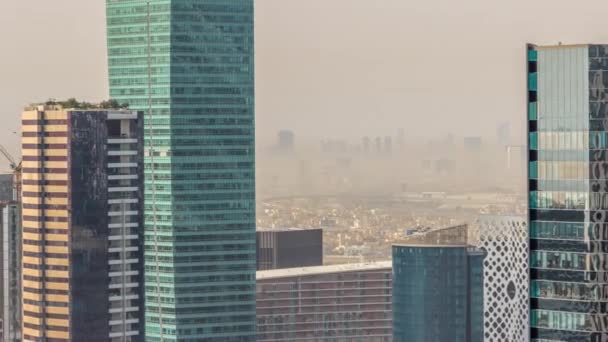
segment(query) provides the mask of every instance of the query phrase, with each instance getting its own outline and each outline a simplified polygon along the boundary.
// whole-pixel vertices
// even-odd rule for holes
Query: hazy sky
[[[524,44],[528,42],[543,43],[608,43],[608,0],[529,0],[257,0],[256,5],[257,127],[259,139],[272,139],[279,128],[293,128],[298,137],[357,137],[362,135],[393,134],[402,126],[410,139],[424,135],[437,136],[448,134],[494,136],[498,122],[511,122],[514,137],[520,138],[525,110]],[[10,132],[18,130],[20,109],[26,104],[51,98],[77,97],[88,100],[107,99],[104,0],[1,0],[0,5],[0,104],[0,142],[16,153],[18,138]]]

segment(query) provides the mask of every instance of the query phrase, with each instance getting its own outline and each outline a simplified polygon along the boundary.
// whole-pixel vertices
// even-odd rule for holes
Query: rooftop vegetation
[[[91,103],[83,101],[79,101],[74,98],[70,98],[63,101],[59,101],[54,99],[50,99],[44,103],[47,105],[58,105],[64,108],[73,109],[129,109],[129,103],[123,103],[121,104],[117,101],[113,99],[106,100],[99,103]]]

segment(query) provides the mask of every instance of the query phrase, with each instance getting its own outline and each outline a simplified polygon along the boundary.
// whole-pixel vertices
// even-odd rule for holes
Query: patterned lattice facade
[[[484,342],[525,342],[529,341],[528,332],[529,327],[528,302],[528,256],[527,225],[524,217],[512,216],[483,216],[478,223],[479,247],[486,252],[484,263]]]

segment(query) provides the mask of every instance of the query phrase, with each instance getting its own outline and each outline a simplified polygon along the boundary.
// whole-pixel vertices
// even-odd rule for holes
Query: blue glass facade
[[[606,256],[608,235],[606,194],[608,190],[608,157],[606,153],[608,146],[608,47],[595,45],[577,45],[579,46],[528,47],[527,54],[528,71],[529,195],[531,299],[530,304],[531,341],[564,341],[569,342],[608,341],[608,282]]]
[[[393,330],[395,342],[423,341],[428,342],[483,342],[483,254],[480,250],[465,246],[442,246],[394,245],[393,250]]]
[[[107,0],[109,71],[111,97],[134,108],[145,111],[145,253],[146,341],[253,341],[255,337],[255,273],[256,269],[255,196],[253,0]]]

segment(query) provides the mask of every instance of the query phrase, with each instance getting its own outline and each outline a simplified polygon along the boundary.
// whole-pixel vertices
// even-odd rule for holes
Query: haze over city
[[[494,137],[497,123],[510,122],[515,142],[523,143],[522,113],[525,109],[524,46],[525,42],[546,43],[601,42],[608,41],[604,17],[608,4],[600,0],[578,2],[562,0],[525,1],[441,0],[417,1],[384,0],[378,1],[350,0],[258,0],[256,4],[256,113],[258,146],[267,146],[275,137],[278,129],[293,129],[299,141],[317,144],[318,139],[330,137],[358,138],[364,135],[376,136],[403,127],[410,142],[447,135]],[[0,141],[17,154],[18,137],[8,133],[19,130],[17,117],[24,104],[54,98],[75,97],[86,100],[101,100],[108,97],[107,83],[104,2],[67,0],[51,1],[22,0],[0,2],[0,28],[3,54],[0,58],[0,86],[3,108],[0,123],[7,130],[0,135]]]
[[[154,342],[177,341],[234,342],[320,341],[409,342],[608,342],[605,272],[608,206],[608,49],[607,1],[515,0],[106,0],[4,1],[0,3],[0,228],[0,342]]]

